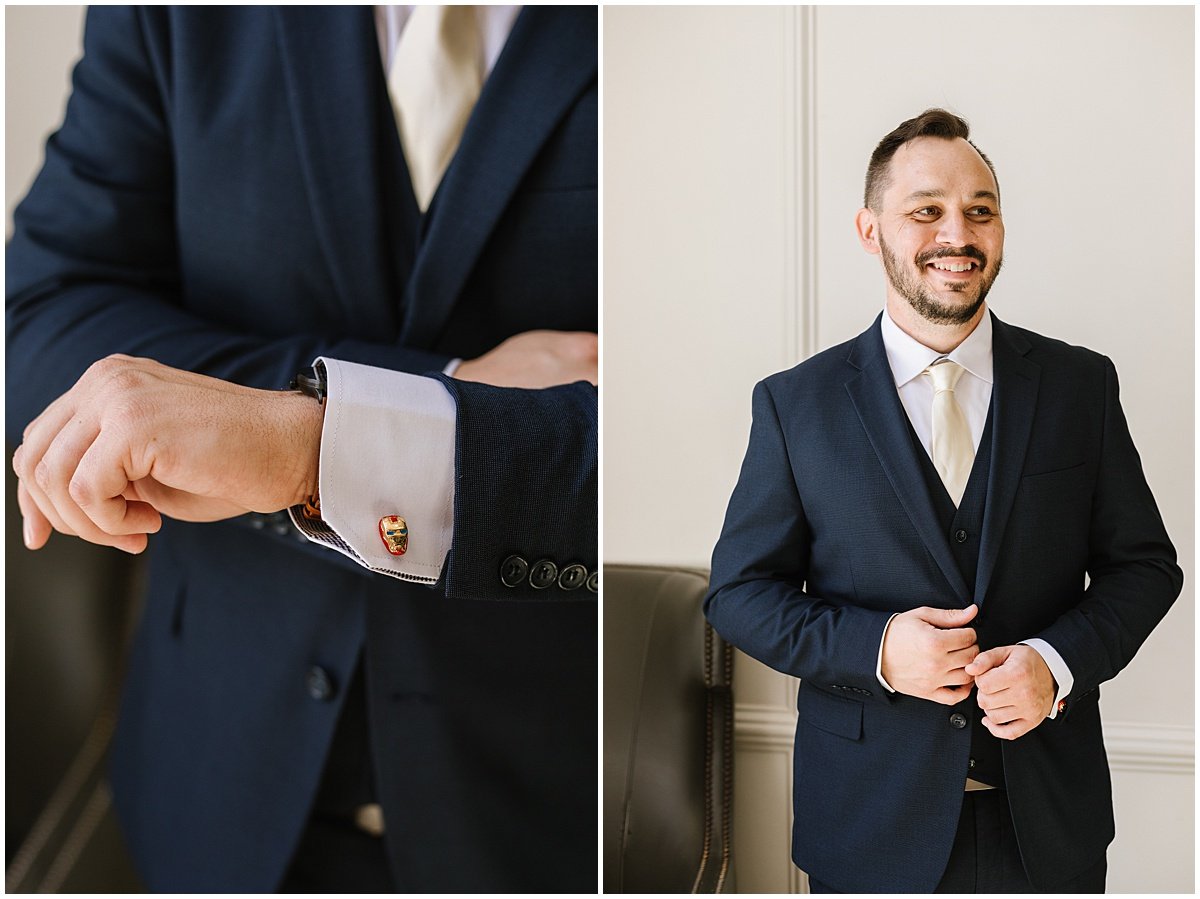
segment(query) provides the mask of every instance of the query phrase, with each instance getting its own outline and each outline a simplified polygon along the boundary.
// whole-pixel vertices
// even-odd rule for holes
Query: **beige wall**
[[[988,302],[1001,318],[1109,354],[1117,365],[1129,424],[1189,580],[1181,599],[1129,668],[1105,689],[1102,702],[1115,785],[1118,837],[1110,853],[1110,891],[1192,891],[1194,843],[1193,374],[1193,9],[1184,7],[605,8],[604,14],[604,552],[606,560],[706,565],[747,443],[753,382],[862,331],[882,306],[883,284],[876,261],[862,253],[852,232],[867,157],[883,132],[929,105],[944,105],[965,115],[999,171],[1007,225],[1006,265]],[[787,863],[793,681],[743,658],[739,661],[736,849],[739,886],[743,891],[801,889],[804,881]]]
[[[11,234],[11,216],[13,208],[26,191],[41,163],[44,140],[61,122],[69,87],[70,68],[80,55],[84,6],[7,6],[5,10],[5,64],[6,94],[5,113],[6,143],[5,156],[6,236]]]

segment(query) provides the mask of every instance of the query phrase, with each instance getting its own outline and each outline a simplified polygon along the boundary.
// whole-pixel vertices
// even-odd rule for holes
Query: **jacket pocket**
[[[862,735],[863,703],[854,699],[835,696],[807,682],[801,682],[797,703],[799,716],[801,720],[823,731],[852,740],[859,740]]]
[[[1024,483],[1047,483],[1057,479],[1064,479],[1082,477],[1085,473],[1086,462],[1063,467],[1062,466],[1037,472],[1023,474],[1022,478]]]

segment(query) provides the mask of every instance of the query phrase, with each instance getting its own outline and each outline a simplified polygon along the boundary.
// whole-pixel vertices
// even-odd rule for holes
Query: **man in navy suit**
[[[984,301],[1001,265],[1004,234],[998,183],[991,163],[970,141],[965,121],[935,108],[903,123],[880,142],[870,161],[857,229],[865,251],[881,257],[886,283],[886,309],[866,333],[756,385],[750,443],[713,558],[707,615],[722,636],[764,663],[800,678],[795,754],[793,858],[818,892],[961,892],[1104,891],[1106,848],[1114,833],[1110,785],[1098,710],[1099,685],[1125,666],[1179,594],[1183,579],[1120,409],[1115,369],[1106,357],[1005,324],[989,312]]]
[[[594,891],[596,882],[596,432],[597,210],[596,10],[537,8],[481,15],[485,78],[453,156],[430,197],[414,185],[386,81],[394,13],[366,8],[98,8],[91,10],[64,126],[47,144],[45,167],[18,211],[8,254],[8,438],[16,444],[27,542],[36,548],[56,529],[135,552],[151,545],[147,604],[131,660],[113,752],[114,801],[134,858],[150,889],[178,891]],[[407,553],[392,556],[383,524],[407,515]],[[318,358],[325,384],[302,380],[311,396],[282,390]]]

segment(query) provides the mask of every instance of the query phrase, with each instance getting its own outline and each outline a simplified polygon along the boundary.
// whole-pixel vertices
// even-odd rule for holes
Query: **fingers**
[[[934,691],[929,698],[943,705],[955,705],[967,698],[972,688],[970,681],[962,685],[941,687]]]
[[[977,678],[1002,665],[1010,656],[1012,649],[1011,645],[980,652],[968,666],[968,672]]]
[[[130,490],[131,484],[123,455],[124,444],[101,433],[80,459],[70,482],[69,493],[80,509],[97,528],[109,535],[154,534],[161,528],[162,521],[159,512],[148,503],[128,500],[124,494]]]
[[[48,410],[27,432],[27,441],[14,454],[13,466],[21,481],[22,489],[18,495],[27,526],[27,542],[33,549],[44,545],[49,536],[47,526],[67,535],[76,535],[96,544],[112,546],[133,553],[142,552],[147,544],[146,533],[157,531],[162,524],[158,513],[143,504],[127,504],[119,495],[127,481],[123,478],[115,500],[99,495],[86,476],[78,477],[78,470],[83,459],[94,448],[99,428],[83,420],[53,415]],[[46,431],[57,423],[60,430],[46,442]],[[99,512],[99,522],[88,512]],[[91,467],[98,467],[95,456]]]
[[[973,660],[978,651],[977,642],[977,632],[972,628],[967,627],[946,630],[938,629],[933,629],[928,635],[931,651],[953,654],[971,651],[971,659],[962,661],[964,665],[969,661]]]
[[[23,481],[18,481],[18,503],[23,519],[23,533],[25,545],[32,550],[40,549],[48,540],[53,530],[53,526],[49,519],[42,513],[27,490]]]
[[[961,669],[947,671],[938,678],[941,686],[955,688],[962,686],[969,688],[974,684],[974,680]]]
[[[1032,730],[1038,722],[1023,718],[1000,723],[989,716],[984,716],[982,722],[989,732],[998,738],[1008,740],[1014,740]],[[998,720],[1003,721],[1003,716]]]
[[[967,698],[974,686],[974,678],[967,674],[964,667],[956,666],[944,671],[938,678],[939,687],[933,691],[931,698],[940,703],[948,705],[953,705]],[[970,653],[976,651],[974,647],[959,653]],[[952,659],[949,664],[954,664]]]
[[[973,640],[969,645],[963,648],[951,651],[947,655],[947,662],[956,669],[965,669],[978,655],[980,651],[977,644]]]
[[[937,628],[944,629],[962,628],[977,616],[978,606],[973,604],[963,609],[947,609],[931,607],[923,607],[913,610],[916,616]]]
[[[37,519],[39,517],[48,523],[52,529],[69,536],[74,536],[75,532],[69,527],[58,513],[53,504],[44,494],[33,479],[21,477],[19,484],[18,501],[23,495],[30,507],[30,513],[26,515],[26,521],[33,521],[36,529],[38,524]],[[22,513],[25,514],[25,506]]]
[[[95,439],[99,432],[98,426],[90,425],[81,420],[72,418],[63,423],[58,432],[44,449],[39,460],[34,465],[32,456],[26,466],[33,463],[33,478],[37,486],[68,526],[84,537],[95,527],[70,495],[70,483],[79,461]]]
[[[977,703],[982,710],[991,715],[997,720],[1006,720],[1019,716],[1019,698],[1013,689],[1005,689],[995,693],[988,693],[981,690],[977,692]],[[1006,709],[1012,713],[1005,716]]]
[[[927,649],[930,653],[951,653],[977,646],[977,634],[974,628],[966,626],[977,614],[979,607],[972,605],[964,609],[946,609],[927,607],[912,610],[912,615],[929,626],[930,630],[926,633]]]

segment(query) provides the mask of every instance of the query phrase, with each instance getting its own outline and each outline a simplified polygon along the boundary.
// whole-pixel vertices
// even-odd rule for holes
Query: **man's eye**
[[[995,213],[989,207],[981,206],[968,210],[968,214],[974,217],[981,218],[992,217]]]
[[[913,215],[920,218],[935,218],[940,214],[940,210],[935,207],[923,207],[914,211]]]

